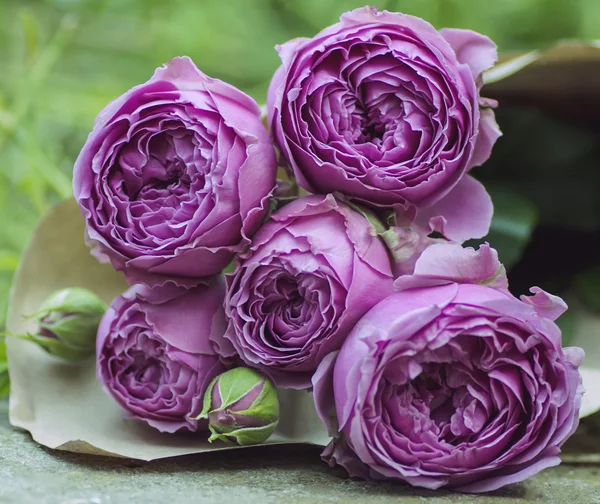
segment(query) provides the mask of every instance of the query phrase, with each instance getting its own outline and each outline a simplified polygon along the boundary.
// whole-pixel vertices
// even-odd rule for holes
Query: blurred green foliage
[[[3,341],[0,341],[0,399],[8,395],[10,387],[10,382],[8,372],[8,364],[6,356],[6,348]]]
[[[488,182],[485,187],[492,198],[494,206],[494,215],[489,234],[482,240],[474,240],[466,245],[477,246],[483,242],[488,242],[499,251],[499,255],[506,268],[510,269],[521,257],[523,251],[527,245],[533,230],[538,222],[538,212],[536,206],[528,199],[519,193],[518,189],[506,183]]]
[[[575,277],[574,284],[574,291],[587,307],[595,311],[600,312],[600,289],[597,287],[600,286],[600,264],[590,269],[583,272]]]
[[[505,132],[495,145],[492,157],[477,174],[491,192],[495,206],[502,205],[504,201],[494,199],[494,184],[501,180],[510,185],[513,196],[517,192],[532,202],[538,210],[540,223],[550,226],[578,229],[584,231],[593,231],[600,228],[600,200],[597,196],[600,185],[600,172],[597,168],[600,158],[600,145],[597,132],[587,130],[578,126],[561,123],[548,117],[538,110],[512,106],[505,104],[497,109],[496,117]],[[523,204],[515,204],[519,209],[524,210]]]
[[[37,220],[51,204],[71,194],[70,175],[73,163],[99,110],[111,100],[133,85],[145,81],[157,66],[177,55],[187,54],[208,74],[228,81],[253,95],[260,102],[264,102],[268,82],[279,61],[274,46],[296,36],[309,36],[336,20],[341,12],[362,5],[362,1],[328,0],[1,0],[0,5],[0,182],[0,329],[4,324],[8,289],[22,250]],[[475,0],[383,0],[370,2],[382,8],[401,11],[424,17],[438,27],[449,26],[475,29],[492,37],[504,52],[546,46],[560,38],[600,38],[600,2],[596,0],[502,0],[498,2]],[[515,252],[509,261],[515,261],[535,222],[535,212],[526,201],[515,212],[514,196],[505,192],[498,199],[498,219],[493,230]]]

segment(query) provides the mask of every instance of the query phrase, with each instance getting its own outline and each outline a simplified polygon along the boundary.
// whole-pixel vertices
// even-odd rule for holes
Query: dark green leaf
[[[600,157],[600,146],[594,133],[576,127],[556,122],[536,110],[502,105],[497,112],[497,118],[504,134],[499,140],[489,161],[476,174],[488,188],[492,182],[515,188],[533,203],[538,210],[541,224],[574,228],[588,231],[600,228],[600,199],[597,195],[600,184],[600,172],[597,168]]]
[[[561,330],[562,334],[562,346],[565,347],[570,345],[576,333],[577,328],[578,318],[576,311],[569,308],[564,314],[559,317],[556,321],[557,324]]]
[[[600,313],[600,265],[599,265],[575,277],[573,286],[576,293],[581,300],[591,309]]]
[[[519,260],[525,247],[529,240],[537,222],[537,214],[535,206],[527,199],[508,186],[502,186],[489,183],[486,187],[492,198],[494,205],[494,214],[489,234],[483,241],[488,241],[492,247],[498,250],[500,260],[508,269]],[[468,244],[473,245],[478,242]]]

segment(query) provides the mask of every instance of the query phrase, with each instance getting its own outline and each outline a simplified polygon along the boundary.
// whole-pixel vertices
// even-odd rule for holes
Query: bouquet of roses
[[[60,290],[45,301],[31,297],[12,310],[36,315],[25,321],[8,320],[12,330],[53,356],[13,337],[8,344],[12,377],[11,420],[48,446],[147,459],[263,442],[308,442],[324,445],[323,459],[357,477],[399,480],[427,488],[448,487],[470,492],[488,491],[519,481],[559,462],[560,447],[576,429],[583,390],[580,372],[583,350],[561,347],[561,333],[554,321],[567,307],[561,299],[534,287],[531,296],[516,298],[509,292],[506,273],[494,249],[462,247],[465,241],[485,237],[494,208],[484,186],[469,173],[487,160],[500,133],[494,118],[495,102],[480,95],[484,72],[496,62],[496,47],[490,39],[468,30],[437,29],[413,16],[364,8],[343,14],[339,22],[310,39],[294,39],[277,48],[283,63],[271,80],[265,114],[253,99],[225,82],[204,75],[189,58],[176,58],[103,109],[74,167],[73,185],[80,215],[68,201],[42,224],[31,246],[37,249],[65,238],[54,264],[23,265],[13,299],[25,298],[27,279],[52,278],[55,285],[89,288]],[[81,257],[81,213],[91,254],[121,274]],[[68,367],[55,358],[82,363]],[[60,413],[49,403],[60,398]],[[130,287],[123,293],[122,273]],[[95,368],[85,358],[95,354]]]

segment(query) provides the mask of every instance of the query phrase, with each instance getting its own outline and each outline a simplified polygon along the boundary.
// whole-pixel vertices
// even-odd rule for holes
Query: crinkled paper
[[[219,443],[209,444],[203,434],[184,435],[162,434],[140,422],[126,419],[123,411],[103,390],[95,375],[95,364],[92,358],[80,364],[67,364],[47,355],[34,344],[14,338],[7,338],[7,347],[11,380],[10,421],[13,425],[27,430],[37,442],[50,448],[86,453],[150,460],[215,450],[233,448]],[[26,315],[36,312],[43,300],[55,289],[78,286],[90,289],[108,302],[128,288],[121,274],[113,271],[110,265],[100,264],[91,255],[84,242],[84,226],[82,218],[74,199],[59,204],[41,220],[23,256],[13,286],[7,324],[8,332],[19,333],[35,329],[34,322],[24,319]],[[280,393],[282,415],[278,428],[266,444],[301,443],[324,445],[328,442],[327,431],[315,414],[311,393],[285,390]]]

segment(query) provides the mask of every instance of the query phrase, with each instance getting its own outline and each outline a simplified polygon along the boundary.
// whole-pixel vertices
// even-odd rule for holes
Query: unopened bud
[[[76,361],[84,359],[94,354],[97,330],[101,320],[106,310],[106,305],[94,294],[87,289],[79,288],[68,288],[53,292],[42,304],[39,311],[31,316],[38,321],[38,331],[34,334],[28,333],[17,337],[36,343],[46,352],[59,358],[70,361]]]
[[[215,378],[206,391],[204,398],[203,409],[198,419],[204,418],[208,419],[211,434],[209,441],[219,440],[240,445],[250,445],[262,443],[267,440],[274,431],[277,425],[279,417],[279,404],[277,396],[277,391],[272,382],[257,371],[247,368],[235,368],[224,373]]]

